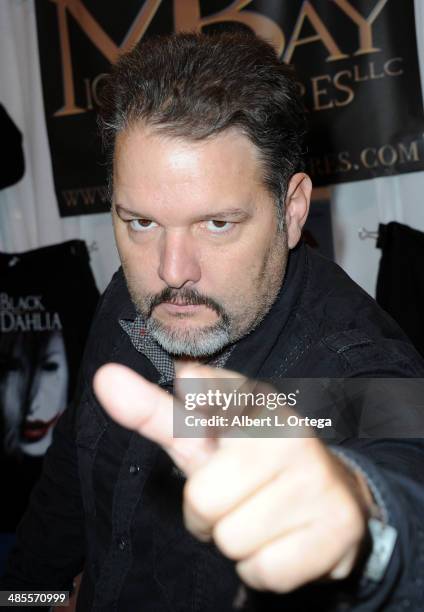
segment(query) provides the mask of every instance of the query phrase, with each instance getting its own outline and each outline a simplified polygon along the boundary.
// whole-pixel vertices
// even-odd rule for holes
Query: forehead
[[[136,201],[146,203],[184,205],[183,207],[216,205],[220,200],[227,205],[249,199],[256,191],[263,189],[261,179],[261,166],[256,148],[247,137],[238,131],[232,129],[205,140],[193,141],[156,132],[144,126],[135,126],[119,134],[116,141],[114,164],[114,190],[115,202],[123,200],[134,205]]]

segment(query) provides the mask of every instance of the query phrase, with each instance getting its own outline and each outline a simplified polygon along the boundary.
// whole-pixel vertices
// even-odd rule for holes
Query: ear
[[[289,249],[293,249],[300,240],[302,229],[308,215],[312,188],[312,182],[308,175],[304,173],[295,173],[289,182],[285,204],[285,224],[287,235]]]

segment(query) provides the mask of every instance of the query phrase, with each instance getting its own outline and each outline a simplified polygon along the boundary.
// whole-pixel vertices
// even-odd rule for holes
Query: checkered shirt
[[[173,359],[152,337],[148,332],[144,321],[140,314],[134,320],[122,319],[119,322],[121,326],[128,335],[132,343],[136,350],[145,355],[153,364],[160,374],[159,385],[163,385],[172,384],[175,377],[175,373]],[[209,365],[218,368],[224,367],[235,345],[233,345],[207,363]]]

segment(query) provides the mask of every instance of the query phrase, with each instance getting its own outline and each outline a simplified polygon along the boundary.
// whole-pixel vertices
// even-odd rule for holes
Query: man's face
[[[113,220],[117,245],[131,297],[152,335],[170,354],[197,357],[210,356],[248,333],[261,321],[275,300],[283,279],[288,250],[285,232],[278,229],[275,203],[263,184],[261,170],[255,147],[244,135],[232,130],[208,140],[194,142],[163,135],[143,126],[136,126],[118,135],[115,148]]]

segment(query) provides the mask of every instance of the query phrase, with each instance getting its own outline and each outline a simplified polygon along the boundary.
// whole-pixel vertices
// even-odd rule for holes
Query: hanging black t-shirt
[[[423,315],[424,301],[423,267],[424,261],[424,232],[396,222],[391,222],[386,225],[380,223],[377,245],[382,251],[377,281],[376,300],[396,321],[403,329],[420,353],[424,356],[424,319]]]
[[[18,182],[23,176],[25,169],[24,155],[22,145],[22,137],[21,133],[7,113],[4,107],[0,103],[0,125],[2,137],[3,150],[4,152],[0,169],[0,189],[8,187]]]
[[[13,532],[27,505],[29,493],[40,473],[43,457],[50,443],[54,425],[72,397],[83,350],[99,295],[89,263],[89,255],[84,241],[75,240],[18,254],[0,254],[0,459],[3,502],[0,506],[0,532]]]

